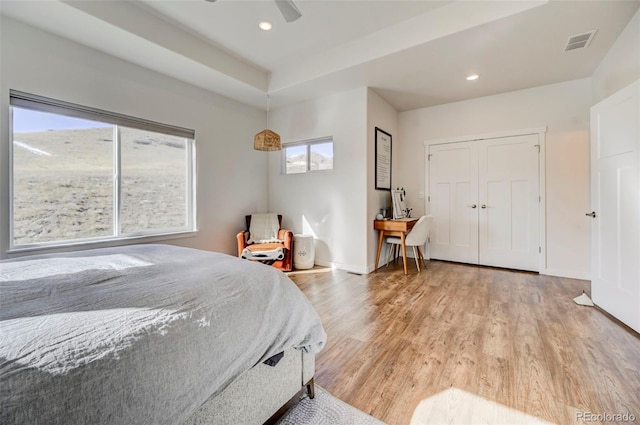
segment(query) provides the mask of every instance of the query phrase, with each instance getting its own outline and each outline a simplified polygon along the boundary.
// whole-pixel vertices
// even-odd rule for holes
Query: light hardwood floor
[[[584,290],[589,293],[589,281],[542,276],[537,274],[432,261],[418,274],[414,266],[405,277],[400,262],[367,275],[361,276],[339,271],[291,276],[320,314],[328,336],[327,346],[316,358],[316,383],[337,397],[391,425],[409,424],[413,413],[420,402],[453,387],[547,421],[560,424],[583,423],[576,415],[583,411],[599,414],[632,413],[640,424],[640,337],[595,308],[577,306],[572,300]]]

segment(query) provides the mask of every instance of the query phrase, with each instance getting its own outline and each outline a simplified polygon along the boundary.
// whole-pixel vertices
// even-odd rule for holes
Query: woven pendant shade
[[[281,141],[281,137],[276,133],[269,129],[265,129],[254,136],[254,149],[262,151],[277,151],[282,149]]]

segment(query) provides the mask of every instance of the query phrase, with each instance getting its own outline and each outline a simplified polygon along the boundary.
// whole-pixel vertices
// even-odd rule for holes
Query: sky
[[[70,117],[54,114],[13,107],[13,133],[35,132],[53,130],[61,130],[106,127],[110,127],[110,124]]]

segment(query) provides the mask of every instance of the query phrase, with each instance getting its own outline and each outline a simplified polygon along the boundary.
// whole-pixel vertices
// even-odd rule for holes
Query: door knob
[[[485,209],[486,208],[487,208],[486,204],[482,204],[481,208]]]
[[[593,218],[596,218],[596,212],[592,211],[591,213],[587,213],[584,215],[589,216]]]
[[[477,209],[477,205],[476,204],[472,204],[470,207],[475,209],[476,207]]]

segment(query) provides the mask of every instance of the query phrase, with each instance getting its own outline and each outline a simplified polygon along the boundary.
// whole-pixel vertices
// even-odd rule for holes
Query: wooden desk
[[[379,259],[385,236],[399,236],[401,239],[401,244],[403,256],[404,275],[408,274],[407,266],[406,253],[405,236],[413,227],[419,218],[405,218],[407,219],[390,220],[392,219],[384,220],[374,220],[374,229],[379,231],[379,238],[374,271],[378,269]]]

